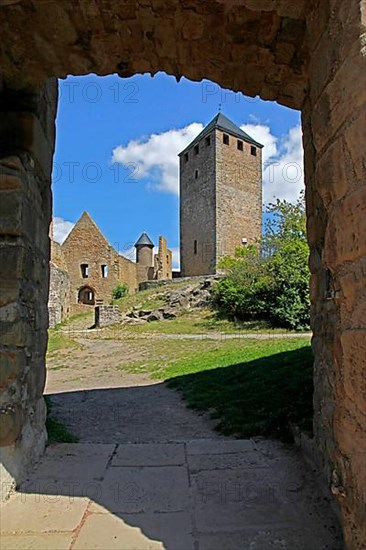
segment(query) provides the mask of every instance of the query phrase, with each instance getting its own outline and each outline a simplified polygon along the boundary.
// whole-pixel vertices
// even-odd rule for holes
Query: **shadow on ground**
[[[262,550],[266,548],[301,550],[342,549],[338,525],[327,498],[320,492],[313,475],[305,466],[300,456],[287,445],[273,441],[197,439],[183,443],[107,444],[52,444],[35,472],[2,507],[2,525],[7,527],[1,534],[2,548],[48,548],[150,550],[157,548],[172,550]]]
[[[235,439],[221,436],[213,431],[208,419],[183,405],[179,393],[159,382],[139,386],[67,392],[50,395],[53,405],[52,413],[80,438],[80,444],[51,444],[35,471],[2,506],[2,548],[88,549],[149,550],[164,548],[168,550],[259,550],[267,549],[318,550],[343,548],[339,526],[331,506],[331,497],[322,491],[315,477],[293,446],[280,441],[261,438]],[[253,431],[293,420],[296,411],[303,409],[301,417],[311,416],[311,355],[307,348],[288,352],[250,362],[177,377],[169,381],[170,386],[180,389],[190,405],[205,410],[215,409],[233,432],[237,432],[237,424],[244,423]]]

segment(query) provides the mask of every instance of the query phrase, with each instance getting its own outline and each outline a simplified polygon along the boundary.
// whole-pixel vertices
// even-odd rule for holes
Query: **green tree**
[[[226,315],[244,320],[265,319],[274,325],[298,330],[309,328],[310,318],[308,251],[306,236],[306,222],[304,198],[302,194],[296,204],[292,204],[284,200],[278,200],[267,208],[268,217],[261,245],[237,249],[234,257],[224,258],[220,264],[221,268],[225,270],[227,276],[217,283],[214,295],[216,306]]]

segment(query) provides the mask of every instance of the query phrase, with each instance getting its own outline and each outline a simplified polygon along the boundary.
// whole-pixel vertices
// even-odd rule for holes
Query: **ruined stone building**
[[[262,146],[220,112],[204,129],[179,155],[180,161],[180,256],[182,276],[202,275],[215,273],[221,257],[233,254],[236,248],[257,242],[261,238],[262,216]]]
[[[141,236],[136,243],[136,262],[131,261],[116,251],[114,247],[109,243],[88,213],[84,212],[62,245],[51,239],[51,247],[49,309],[49,322],[51,327],[63,320],[71,313],[85,310],[86,307],[111,303],[112,292],[118,283],[126,283],[130,292],[135,292],[138,288],[139,283],[148,280],[172,278],[172,253],[167,247],[167,243],[164,237],[159,238],[158,254],[154,254],[154,244],[145,232]]]

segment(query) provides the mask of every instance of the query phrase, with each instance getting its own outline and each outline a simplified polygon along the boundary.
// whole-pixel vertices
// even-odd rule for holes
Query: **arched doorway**
[[[78,303],[81,304],[94,306],[95,304],[95,290],[88,286],[84,286],[82,287],[81,287],[78,293]]]

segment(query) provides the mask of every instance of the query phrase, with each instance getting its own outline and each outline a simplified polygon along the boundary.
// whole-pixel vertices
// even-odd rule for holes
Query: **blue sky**
[[[124,80],[116,76],[99,77],[92,75],[84,77],[70,77],[59,82],[60,95],[57,118],[57,136],[53,175],[55,238],[61,241],[84,210],[88,211],[111,243],[122,253],[130,254],[131,247],[142,231],[146,230],[156,243],[160,234],[166,235],[170,247],[174,250],[176,263],[179,240],[178,225],[178,187],[177,154],[218,112],[220,104],[222,112],[264,145],[264,202],[276,197],[295,200],[302,185],[302,156],[300,114],[273,103],[223,90],[209,81],[194,83],[183,78],[178,84],[173,77],[160,73],[153,78],[148,75],[138,75]]]

